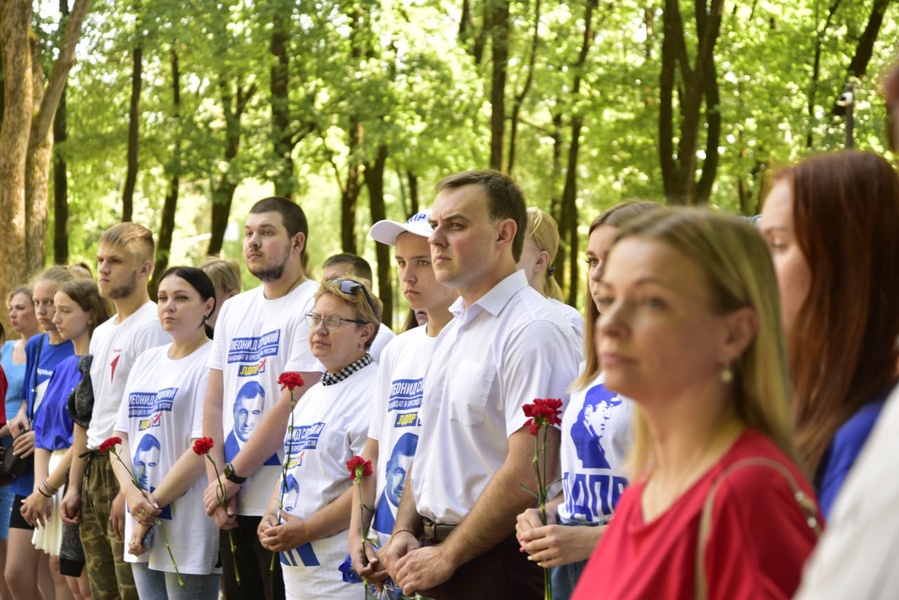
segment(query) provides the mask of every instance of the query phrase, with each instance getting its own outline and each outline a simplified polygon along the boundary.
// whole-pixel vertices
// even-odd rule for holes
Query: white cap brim
[[[373,225],[370,231],[370,237],[376,241],[388,245],[395,246],[399,235],[406,232],[427,238],[434,232],[429,223],[430,210],[424,210],[417,213],[411,217],[404,223],[388,220],[383,220],[379,221]]]

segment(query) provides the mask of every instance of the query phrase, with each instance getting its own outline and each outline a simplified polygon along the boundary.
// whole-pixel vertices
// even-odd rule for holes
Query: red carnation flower
[[[99,449],[102,452],[108,452],[114,449],[115,445],[122,444],[122,438],[115,436],[107,439],[100,444]]]
[[[214,442],[212,438],[208,437],[203,437],[196,440],[193,446],[193,450],[197,455],[202,456],[209,452],[214,446]]]
[[[536,436],[541,426],[557,425],[561,425],[561,415],[562,399],[535,399],[533,403],[524,405],[523,409],[526,416],[531,418],[524,424],[530,427],[530,433]]]
[[[350,479],[360,479],[363,477],[369,476],[373,473],[371,461],[367,460],[360,456],[356,455],[346,463],[348,469],[350,474]]]
[[[296,388],[304,386],[305,383],[303,378],[299,373],[293,372],[285,372],[280,375],[277,382],[280,386],[281,390],[287,389],[292,392]]]

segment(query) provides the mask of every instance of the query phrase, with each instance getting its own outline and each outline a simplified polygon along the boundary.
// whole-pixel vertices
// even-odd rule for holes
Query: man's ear
[[[502,220],[497,223],[496,228],[497,237],[496,238],[496,243],[498,247],[503,248],[507,245],[511,245],[514,240],[517,230],[517,224],[512,218]]]
[[[293,237],[292,244],[292,249],[297,249],[301,256],[305,246],[306,240],[306,236],[303,232],[299,232]]]

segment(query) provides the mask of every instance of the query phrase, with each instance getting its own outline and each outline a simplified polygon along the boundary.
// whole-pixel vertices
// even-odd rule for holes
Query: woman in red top
[[[635,482],[623,494],[614,516],[580,579],[573,598],[700,598],[705,587],[710,598],[789,598],[798,587],[803,563],[814,547],[820,514],[813,502],[807,515],[794,496],[794,486],[813,498],[811,486],[796,465],[788,406],[789,386],[775,275],[764,241],[750,225],[738,219],[702,211],[683,210],[654,212],[623,227],[610,251],[597,302],[601,310],[599,347],[607,387],[635,400],[635,438],[630,460]],[[700,522],[708,499],[709,534],[700,541]],[[763,458],[774,463],[746,465],[741,460]]]

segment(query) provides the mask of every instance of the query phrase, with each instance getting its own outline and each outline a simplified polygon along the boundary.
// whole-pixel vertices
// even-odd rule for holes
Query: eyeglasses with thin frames
[[[329,332],[337,329],[345,322],[359,324],[364,324],[368,322],[357,319],[348,319],[339,317],[335,315],[324,317],[316,313],[306,313],[305,316],[307,323],[311,328],[315,328],[319,326],[319,324],[324,323],[325,327]]]

